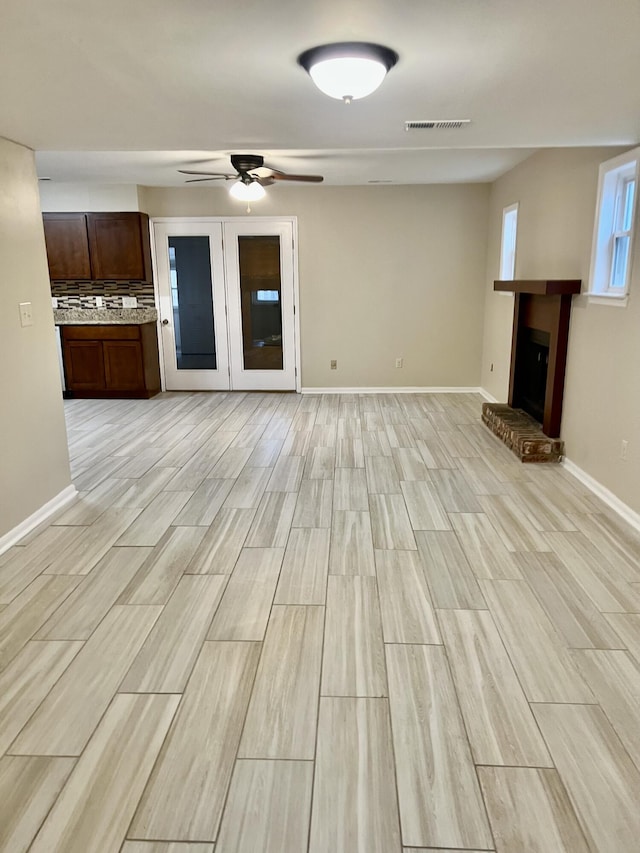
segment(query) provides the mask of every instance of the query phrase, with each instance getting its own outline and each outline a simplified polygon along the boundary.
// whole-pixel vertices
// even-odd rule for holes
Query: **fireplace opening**
[[[523,328],[519,337],[516,351],[515,376],[512,407],[522,409],[532,416],[535,420],[542,424],[544,415],[550,340],[550,334],[541,330],[530,328]]]

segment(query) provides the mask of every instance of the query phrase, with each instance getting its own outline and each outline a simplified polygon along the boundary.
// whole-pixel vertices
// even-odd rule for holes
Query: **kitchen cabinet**
[[[152,281],[152,275],[148,215],[136,212],[91,213],[44,213],[43,218],[50,276],[51,280],[71,280]]]
[[[140,341],[103,341],[103,357],[106,387],[113,390],[134,391],[144,387],[144,368]]]
[[[51,280],[80,280],[92,278],[87,231],[86,214],[82,213],[63,213],[59,214],[44,214],[43,218],[50,277]]]
[[[158,349],[155,323],[146,323],[138,325],[61,325],[63,360],[66,385],[66,397],[106,397],[147,398],[153,396],[160,391],[160,379]]]
[[[148,218],[145,214],[135,213],[88,213],[87,224],[89,248],[93,278],[97,280],[151,280],[151,266]]]
[[[65,339],[66,329],[63,329],[63,360],[66,385],[68,392],[78,392],[101,391],[106,390],[104,367],[103,345],[100,341],[70,340]]]

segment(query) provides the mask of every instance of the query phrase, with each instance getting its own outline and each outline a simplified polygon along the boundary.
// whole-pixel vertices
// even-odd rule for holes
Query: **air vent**
[[[405,131],[416,130],[447,129],[458,129],[470,124],[472,120],[466,119],[458,120],[415,120],[405,121]]]

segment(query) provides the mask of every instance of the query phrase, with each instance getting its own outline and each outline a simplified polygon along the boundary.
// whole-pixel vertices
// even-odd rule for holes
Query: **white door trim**
[[[154,294],[154,303],[157,311],[156,330],[158,344],[159,356],[161,391],[166,391],[166,381],[164,367],[164,352],[161,331],[161,324],[160,311],[157,309],[160,303],[159,298],[158,271],[156,257],[156,246],[155,237],[154,220],[149,218],[150,244]]]
[[[293,279],[294,301],[294,326],[295,348],[295,369],[296,381],[295,388],[297,393],[300,393],[302,387],[301,380],[301,350],[300,317],[299,272],[298,263],[298,222],[297,217],[291,217],[292,225],[293,244],[292,248],[293,254]]]

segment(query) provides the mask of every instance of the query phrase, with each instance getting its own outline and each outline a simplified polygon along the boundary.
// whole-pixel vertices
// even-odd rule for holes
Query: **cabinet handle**
[[[162,325],[166,326],[169,325],[169,320],[167,319],[163,319],[162,321]]]

